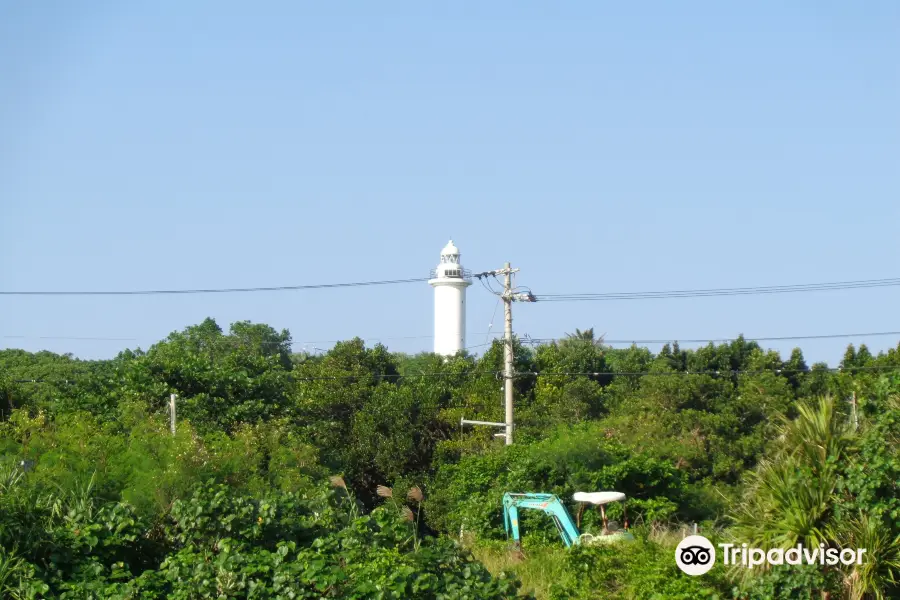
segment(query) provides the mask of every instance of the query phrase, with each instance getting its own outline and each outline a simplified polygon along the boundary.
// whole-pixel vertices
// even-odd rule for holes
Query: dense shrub
[[[571,495],[577,491],[602,490],[622,490],[628,497],[629,517],[633,520],[666,520],[676,512],[684,495],[684,475],[670,463],[644,454],[633,453],[619,443],[606,439],[604,428],[589,424],[573,428],[562,429],[546,440],[529,445],[505,447],[489,452],[464,457],[459,463],[441,465],[430,487],[429,522],[441,531],[457,533],[462,529],[487,539],[503,537],[502,497],[505,492],[531,492],[554,493],[571,506]],[[526,511],[521,517],[526,535],[540,535],[545,539],[557,536],[548,519]],[[583,528],[590,530],[596,523],[597,511],[586,511]],[[620,504],[610,505],[611,517],[621,519]]]
[[[0,350],[0,595],[16,598],[394,598],[512,598],[518,584],[501,573],[508,565],[523,573],[542,597],[678,598],[711,596],[804,598],[824,590],[852,599],[896,596],[900,577],[900,414],[896,400],[900,382],[889,370],[900,368],[900,348],[875,357],[864,347],[847,349],[838,374],[819,364],[808,369],[798,349],[787,360],[744,339],[689,351],[668,345],[655,355],[645,348],[610,349],[589,330],[532,349],[515,340],[516,445],[506,448],[488,428],[460,429],[460,418],[504,419],[500,395],[503,343],[496,340],[479,359],[465,353],[448,360],[430,354],[399,356],[355,338],[318,357],[290,355],[290,335],[260,324],[234,323],[226,332],[210,319],[155,344],[147,352],[125,350],[112,361],[80,361],[67,355]],[[626,493],[632,524],[700,521],[705,530],[770,546],[801,540],[869,548],[872,560],[859,568],[762,570],[744,578],[714,572],[705,578],[686,578],[675,569],[669,544],[657,538],[618,548],[563,548],[550,519],[534,510],[521,513],[526,548],[553,559],[551,568],[537,559],[489,561],[494,577],[450,539],[476,539],[475,552],[505,545],[501,503],[504,492],[552,492],[570,506],[573,492],[611,489]],[[385,503],[376,492],[377,484],[426,488],[411,521],[400,497]],[[173,392],[179,399],[177,432],[169,432],[165,400]],[[586,511],[581,529],[597,531],[599,513]],[[344,475],[337,489],[323,484],[332,472]],[[621,520],[620,505],[612,505],[610,518]],[[809,410],[810,400],[827,411]]]
[[[619,599],[642,598],[652,599],[683,600],[723,598],[722,574],[712,571],[701,577],[692,577],[684,574],[677,567],[674,560],[674,549],[639,538],[636,542],[611,546],[578,546],[569,551],[565,559],[567,578],[552,586],[549,597],[553,600],[572,600],[600,598]]]
[[[419,538],[412,524],[388,508],[380,508],[369,515],[357,517],[340,509],[329,491],[311,498],[277,490],[257,499],[221,485],[198,486],[188,500],[176,500],[161,524],[141,521],[126,503],[100,503],[86,491],[81,497],[51,498],[41,504],[18,479],[7,477],[0,505],[0,547],[14,549],[0,556],[0,593],[28,598],[43,592],[63,598],[184,598],[344,598],[503,599],[517,597],[518,582],[505,576],[495,577],[458,546],[447,539]],[[24,540],[13,522],[22,517],[30,518],[29,537]]]

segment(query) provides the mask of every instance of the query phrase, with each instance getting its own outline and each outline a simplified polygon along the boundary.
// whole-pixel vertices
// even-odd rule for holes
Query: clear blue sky
[[[204,288],[324,283],[426,276],[450,236],[459,245],[465,267],[484,271],[511,261],[535,293],[607,292],[808,283],[898,276],[900,208],[900,1],[859,2],[458,2],[454,3],[390,2],[0,2],[0,290]],[[108,358],[124,347],[146,346],[209,315],[224,325],[244,319],[290,329],[296,342],[381,337],[394,351],[430,350],[431,339],[386,339],[432,334],[432,289],[426,283],[352,290],[160,297],[0,297],[0,336],[0,345]],[[900,288],[752,297],[516,305],[515,330],[547,338],[590,327],[612,339],[749,337],[899,330]],[[476,285],[469,289],[469,344],[481,344],[497,300]],[[807,359],[837,361],[849,340],[802,342]],[[42,336],[123,337],[134,341],[37,339]],[[875,350],[897,345],[897,338],[863,339]],[[785,352],[794,344],[765,344]]]

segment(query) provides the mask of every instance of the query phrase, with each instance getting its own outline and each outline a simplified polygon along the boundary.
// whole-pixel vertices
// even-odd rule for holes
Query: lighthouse
[[[434,329],[434,353],[450,357],[465,348],[466,306],[465,302],[466,288],[472,284],[471,273],[463,268],[460,261],[460,252],[451,239],[442,250],[438,267],[431,271],[429,283],[434,289],[435,296]]]

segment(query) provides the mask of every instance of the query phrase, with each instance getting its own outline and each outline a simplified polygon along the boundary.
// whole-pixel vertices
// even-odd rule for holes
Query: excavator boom
[[[569,512],[557,496],[552,494],[530,493],[506,493],[503,498],[504,510],[504,523],[507,535],[511,534],[517,547],[520,545],[520,535],[518,517],[519,508],[540,510],[551,516],[557,528],[564,543],[568,547],[578,543],[580,534]]]

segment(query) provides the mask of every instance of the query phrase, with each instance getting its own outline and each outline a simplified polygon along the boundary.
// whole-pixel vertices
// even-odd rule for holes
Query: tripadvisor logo
[[[861,566],[866,549],[857,549],[847,548],[840,550],[833,548],[826,548],[824,544],[812,549],[800,545],[787,549],[777,548],[766,551],[760,548],[751,548],[746,543],[739,545],[729,543],[717,545],[722,549],[723,565],[739,565],[750,569],[763,565],[786,565],[814,564],[834,566],[840,562],[845,565],[857,564]],[[692,535],[683,539],[676,548],[675,553],[676,564],[685,573],[693,576],[705,574],[715,565],[716,551],[714,546],[705,536]]]
[[[677,546],[675,552],[675,558],[677,566],[684,572],[689,575],[695,576],[707,573],[715,564],[716,551],[714,546],[706,537],[698,535],[692,535],[684,538]]]
[[[773,565],[796,565],[805,564],[812,565],[816,564],[834,566],[839,562],[845,565],[857,564],[861,565],[866,549],[857,549],[847,548],[840,550],[833,548],[826,548],[824,543],[814,549],[806,548],[799,544],[795,547],[787,549],[777,548],[766,551],[759,548],[749,548],[747,543],[738,546],[731,544],[718,544],[723,548],[724,564],[729,565],[735,565],[739,564],[750,569],[764,564]]]

